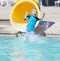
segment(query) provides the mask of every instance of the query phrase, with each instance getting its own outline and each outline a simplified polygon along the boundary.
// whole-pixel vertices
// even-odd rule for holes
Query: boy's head
[[[32,15],[36,15],[37,14],[37,10],[35,8],[33,9],[32,9],[31,13]]]

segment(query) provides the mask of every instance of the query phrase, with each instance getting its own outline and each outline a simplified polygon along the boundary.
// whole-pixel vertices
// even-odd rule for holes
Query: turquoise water
[[[29,40],[25,41],[23,40],[23,36],[19,36],[18,38],[13,36],[9,37],[0,37],[0,61],[60,61],[60,38],[52,38],[40,37],[38,38],[34,41],[27,41]]]

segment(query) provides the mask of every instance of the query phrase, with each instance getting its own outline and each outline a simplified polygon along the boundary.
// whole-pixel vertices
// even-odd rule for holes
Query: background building
[[[42,0],[42,4],[45,6],[54,6],[56,4],[54,2],[58,0]]]

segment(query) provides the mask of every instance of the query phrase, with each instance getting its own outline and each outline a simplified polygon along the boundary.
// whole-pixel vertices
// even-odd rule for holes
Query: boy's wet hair
[[[33,12],[31,11],[36,10],[36,16],[37,14],[37,10],[38,9],[34,8],[30,11]]]

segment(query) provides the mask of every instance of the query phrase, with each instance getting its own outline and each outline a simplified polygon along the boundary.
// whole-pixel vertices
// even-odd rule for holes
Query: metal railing
[[[55,2],[55,6],[60,6],[60,0],[56,1]]]
[[[14,0],[9,0],[3,1],[5,0],[0,0],[0,5],[1,7],[8,6],[12,6],[16,3],[15,2]]]

